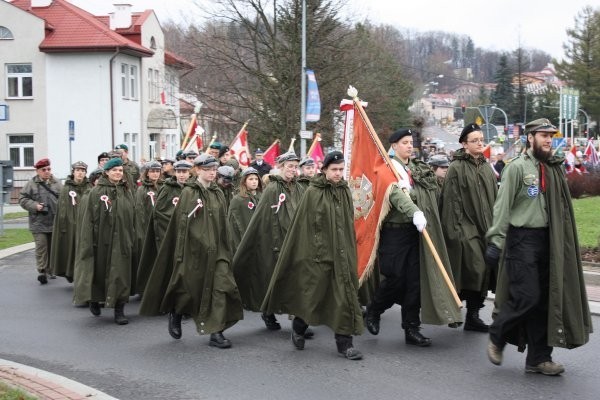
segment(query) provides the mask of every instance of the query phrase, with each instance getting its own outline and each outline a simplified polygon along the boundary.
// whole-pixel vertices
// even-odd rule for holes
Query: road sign
[[[552,148],[558,148],[566,146],[566,139],[564,138],[553,138],[552,141]]]
[[[8,105],[0,105],[0,121],[8,121],[9,117],[8,111],[9,107]]]
[[[71,120],[69,120],[69,125],[68,123],[69,131],[69,139],[70,141],[74,141],[75,139],[75,121]]]
[[[569,120],[576,120],[577,116],[579,104],[579,90],[565,87],[561,89],[560,96],[560,105],[562,114],[562,118]]]
[[[309,130],[301,130],[300,133],[300,138],[302,139],[306,139],[310,140],[313,139],[313,131]]]

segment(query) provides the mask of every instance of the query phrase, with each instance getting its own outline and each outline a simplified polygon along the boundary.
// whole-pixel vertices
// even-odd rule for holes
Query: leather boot
[[[264,312],[261,316],[268,330],[280,330],[281,326],[278,322],[274,314],[264,314]]]
[[[469,309],[467,310],[464,328],[465,331],[474,331],[487,333],[489,330],[489,326],[482,321],[479,316],[479,308],[475,309]]]
[[[101,308],[99,303],[97,302],[89,302],[89,308],[91,313],[95,316],[100,316],[101,314]]]
[[[365,324],[368,330],[371,334],[376,335],[379,333],[380,327],[380,314],[367,307],[367,309],[365,315]]]
[[[216,347],[222,349],[230,348],[232,344],[231,344],[230,340],[226,339],[223,334],[222,331],[221,332],[213,333],[210,335],[209,346]]]
[[[405,340],[406,344],[415,345],[421,347],[425,347],[430,346],[432,342],[430,338],[424,337],[420,332],[420,327],[409,327],[405,329]]]
[[[338,354],[343,357],[350,360],[359,360],[363,358],[363,356],[361,352],[353,347],[353,340],[352,336],[346,335],[335,334],[336,346],[337,346]]]
[[[124,312],[124,303],[118,303],[115,305],[114,312],[114,321],[119,325],[123,325],[128,324],[129,320],[125,317]]]
[[[175,339],[180,339],[182,336],[182,329],[181,325],[182,315],[178,314],[174,311],[170,311],[168,319],[168,330],[170,335]]]
[[[303,350],[305,345],[305,334],[308,327],[304,320],[296,316],[292,322],[292,327],[291,338],[295,348],[299,350]]]
[[[38,274],[38,278],[37,278],[40,283],[41,284],[43,285],[48,283],[47,277],[46,273],[43,272]]]

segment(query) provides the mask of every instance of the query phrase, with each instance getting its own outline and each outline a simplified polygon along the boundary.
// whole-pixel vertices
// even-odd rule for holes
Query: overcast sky
[[[402,30],[407,29],[419,31],[436,30],[470,35],[476,46],[491,50],[504,51],[511,51],[517,48],[520,42],[523,47],[540,49],[559,59],[563,53],[562,44],[567,41],[566,29],[574,27],[574,18],[587,5],[594,5],[598,10],[597,1],[585,0],[452,0],[348,0],[348,14],[356,20],[367,18],[374,23],[383,23],[392,25]],[[111,11],[113,3],[132,3],[134,11],[141,11],[145,9],[154,9],[160,21],[180,18],[183,10],[188,16],[199,9],[194,5],[194,1],[209,2],[211,0],[69,0],[74,4],[95,14],[105,14]]]

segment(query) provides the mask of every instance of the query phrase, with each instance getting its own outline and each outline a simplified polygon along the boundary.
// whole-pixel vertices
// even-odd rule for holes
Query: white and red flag
[[[264,161],[274,167],[276,158],[280,155],[280,143],[279,139],[276,139],[265,151],[263,154],[263,159]]]
[[[231,154],[236,158],[239,163],[241,168],[243,169],[247,168],[250,164],[250,159],[249,154],[247,137],[248,133],[246,129],[248,122],[248,120],[240,130],[229,146]]]
[[[321,135],[320,133],[316,133],[312,143],[309,149],[306,154],[309,158],[310,157],[318,164],[319,161],[323,162],[324,158],[324,153],[320,141],[321,143]]]

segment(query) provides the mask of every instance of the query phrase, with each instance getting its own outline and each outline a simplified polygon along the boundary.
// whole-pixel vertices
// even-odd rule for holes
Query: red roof
[[[122,52],[142,57],[152,56],[153,51],[113,31],[105,24],[100,21],[94,16],[64,0],[55,0],[47,7],[39,7],[31,8],[31,0],[14,0],[11,4],[45,20],[46,24],[46,36],[40,45],[40,50],[44,52],[83,52],[114,51],[118,49]]]
[[[184,59],[169,51],[165,50],[165,54],[164,52],[165,58],[165,64],[168,65],[172,66],[175,68],[188,69],[192,69],[194,68],[194,64]]]

